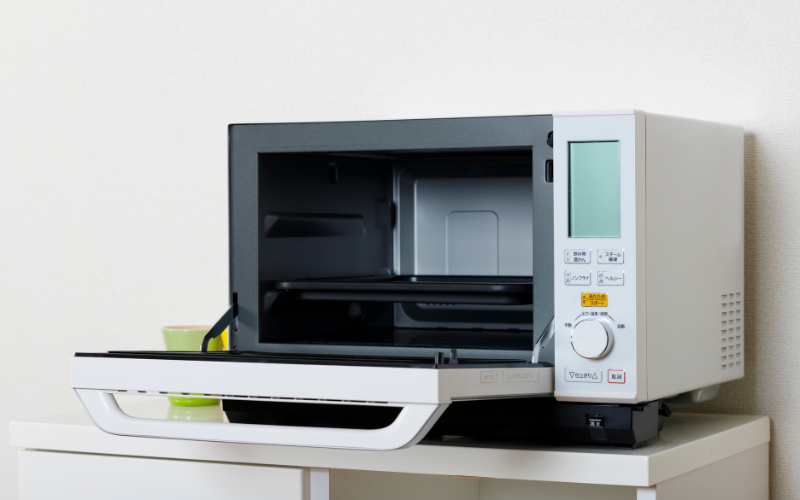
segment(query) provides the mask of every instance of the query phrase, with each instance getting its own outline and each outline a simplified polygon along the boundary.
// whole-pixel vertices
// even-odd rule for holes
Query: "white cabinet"
[[[544,444],[474,443],[462,440],[423,444],[395,451],[372,451],[126,437],[107,434],[98,429],[84,413],[11,423],[10,441],[19,451],[19,500],[59,499],[182,500],[222,499],[317,500],[686,500],[767,500],[770,423],[767,417],[675,414],[666,419],[660,436],[636,451],[597,446],[561,446]],[[169,417],[171,407],[163,397],[151,402],[131,405],[127,412],[147,418]]]
[[[240,500],[309,500],[310,492],[309,469],[258,465],[249,465],[179,460],[125,457],[116,456],[23,450],[19,454],[19,500],[98,500],[102,499],[127,500],[178,500],[182,499],[205,500],[235,499]]]

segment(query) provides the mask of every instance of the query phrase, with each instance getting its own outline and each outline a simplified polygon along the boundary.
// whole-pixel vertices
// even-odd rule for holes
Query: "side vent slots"
[[[731,369],[741,366],[743,355],[743,336],[741,320],[742,310],[742,292],[721,295],[721,302],[722,307],[721,318],[721,370]]]

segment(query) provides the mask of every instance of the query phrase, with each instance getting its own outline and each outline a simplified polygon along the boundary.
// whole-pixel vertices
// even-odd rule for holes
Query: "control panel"
[[[587,116],[554,116],[554,187],[555,357],[556,365],[555,396],[561,400],[597,401],[614,400],[618,402],[640,400],[645,395],[637,395],[637,366],[635,265],[636,261],[635,162],[635,115],[631,113]]]

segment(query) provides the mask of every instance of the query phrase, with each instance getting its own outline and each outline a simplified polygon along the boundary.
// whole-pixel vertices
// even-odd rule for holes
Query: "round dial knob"
[[[611,349],[613,342],[613,337],[611,328],[605,321],[593,319],[587,319],[576,324],[571,333],[571,342],[573,348],[578,355],[584,358],[593,359],[599,358],[607,354]]]

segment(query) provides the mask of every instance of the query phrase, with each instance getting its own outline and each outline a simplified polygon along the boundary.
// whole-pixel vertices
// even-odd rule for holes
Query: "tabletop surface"
[[[770,442],[770,425],[768,417],[690,414],[675,413],[666,419],[660,436],[637,450],[616,449],[610,446],[568,445],[561,446],[508,442],[481,442],[462,440],[421,444],[396,451],[369,451],[189,441],[115,436],[103,432],[92,423],[87,413],[80,412],[11,423],[10,445],[20,448],[115,455],[271,465],[347,469],[565,482],[635,486],[649,486]],[[189,408],[171,406],[165,397],[127,397],[118,399],[124,411],[134,417],[144,418],[224,422],[224,415],[220,406]]]

